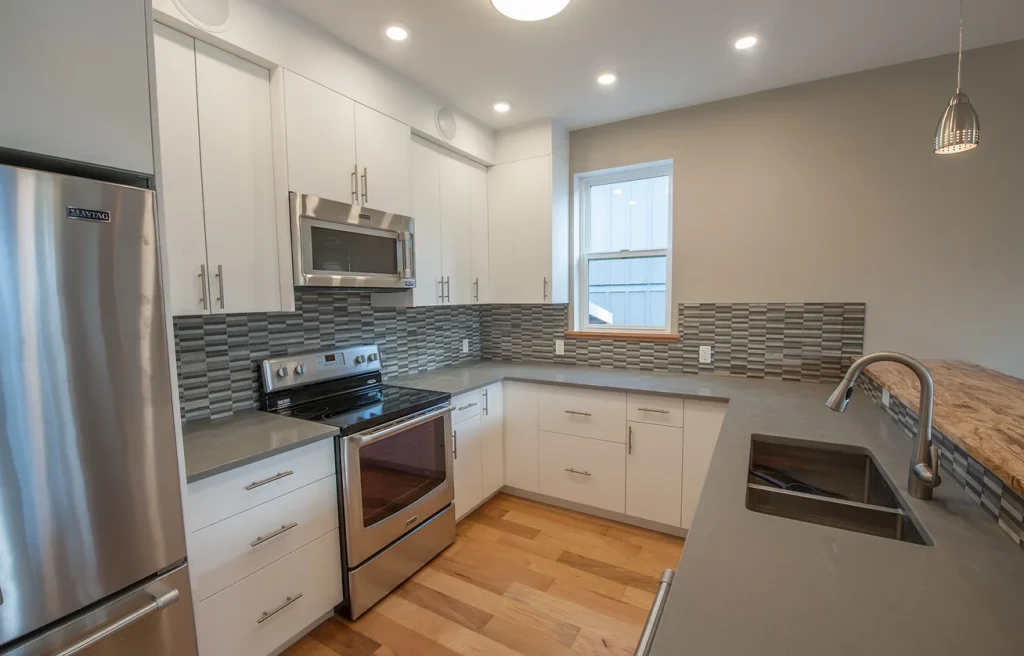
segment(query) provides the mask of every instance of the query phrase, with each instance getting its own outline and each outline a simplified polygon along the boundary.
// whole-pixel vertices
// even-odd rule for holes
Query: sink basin
[[[852,447],[761,435],[752,435],[750,469],[747,482],[746,507],[755,512],[926,546],[933,544],[904,504],[899,494],[868,451]]]

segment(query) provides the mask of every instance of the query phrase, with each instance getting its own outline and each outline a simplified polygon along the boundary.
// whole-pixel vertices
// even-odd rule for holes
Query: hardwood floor
[[[442,656],[462,655],[531,656],[631,656],[664,568],[676,568],[684,540],[510,496],[500,494],[459,523],[455,543],[355,623],[336,617],[327,620],[284,653],[288,656]]]

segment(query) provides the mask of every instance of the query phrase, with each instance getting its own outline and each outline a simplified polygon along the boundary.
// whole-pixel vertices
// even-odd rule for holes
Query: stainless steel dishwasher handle
[[[176,588],[158,597],[154,597],[150,603],[143,607],[69,646],[61,651],[56,652],[51,656],[71,656],[79,653],[99,642],[127,628],[131,625],[149,615],[171,605],[179,600],[180,594]]]
[[[662,574],[654,601],[634,652],[634,656],[648,656],[653,642],[654,636],[660,622],[665,603],[674,578],[674,572],[667,568]]]

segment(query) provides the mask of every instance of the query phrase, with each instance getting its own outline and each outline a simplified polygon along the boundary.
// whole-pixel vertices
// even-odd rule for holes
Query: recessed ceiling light
[[[749,49],[753,47],[757,44],[758,40],[756,36],[751,35],[745,36],[739,39],[735,42],[734,47],[739,50],[745,50]]]
[[[568,5],[570,0],[491,0],[491,4],[497,11],[510,18],[521,21],[537,21],[549,18],[559,13]]]
[[[617,76],[615,73],[607,72],[599,75],[597,79],[598,83],[604,86],[609,86],[613,84],[617,81]]]
[[[637,205],[637,201],[633,200],[629,200],[631,201],[628,201],[628,204],[632,206]]]
[[[506,101],[499,101],[493,104],[494,111],[501,113],[506,113],[510,111],[512,106],[510,102]]]
[[[621,195],[623,193],[621,189],[616,188],[614,189],[613,190],[613,194],[617,195]]]
[[[394,41],[403,41],[407,39],[409,35],[408,31],[403,27],[399,25],[391,25],[386,28],[385,33],[388,38]]]

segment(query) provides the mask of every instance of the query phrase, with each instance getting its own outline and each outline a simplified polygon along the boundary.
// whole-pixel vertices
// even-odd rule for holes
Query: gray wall
[[[944,56],[572,132],[570,153],[572,174],[661,159],[675,161],[673,302],[694,303],[865,301],[868,313],[865,350],[898,349],[920,357],[964,359],[1024,377],[1024,62],[1024,40],[965,53],[964,88],[980,114],[983,142],[975,151],[950,157],[936,156],[930,148],[936,123],[955,88],[955,56]]]

